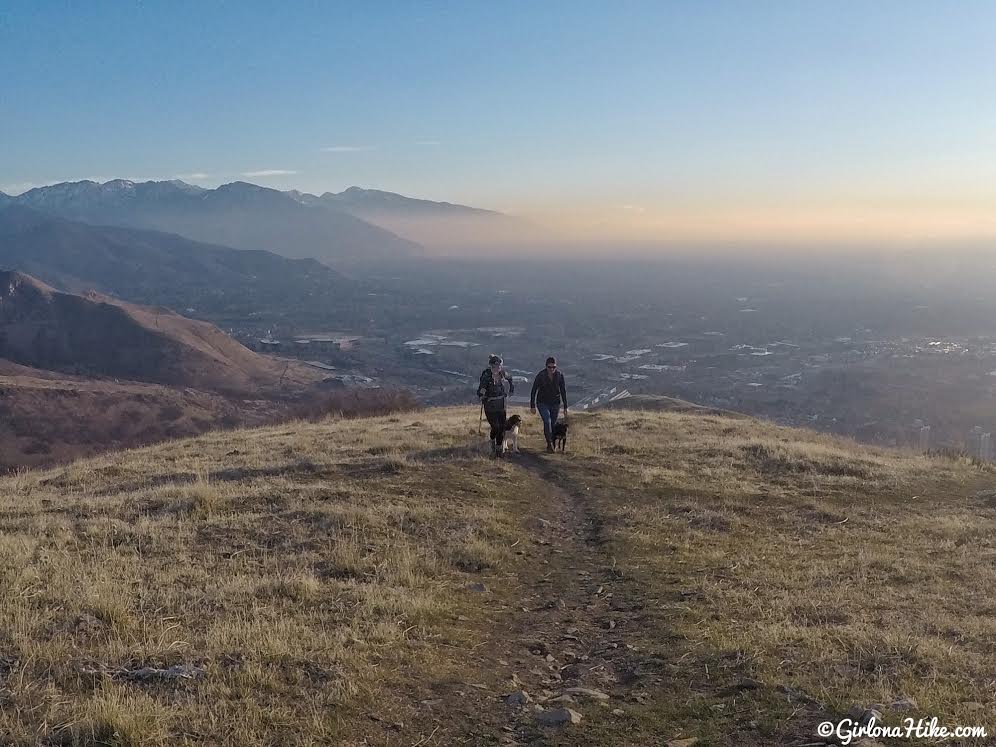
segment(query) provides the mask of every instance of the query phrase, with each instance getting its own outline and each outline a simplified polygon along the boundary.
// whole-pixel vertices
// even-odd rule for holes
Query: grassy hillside
[[[214,429],[276,422],[281,415],[286,419],[291,406],[262,400],[233,399],[207,392],[148,383],[93,380],[23,367],[0,358],[0,471],[7,472],[20,468],[63,463],[82,456],[202,433]]]
[[[186,318],[167,309],[130,304],[92,291],[82,295],[60,292],[30,276],[14,271],[0,271],[0,356],[21,365],[62,372],[149,382],[231,394],[259,396],[288,389],[299,390],[322,380],[321,372],[297,362],[280,361],[252,352],[210,323]]]
[[[972,463],[884,452],[741,418],[685,413],[606,412],[574,417],[567,455],[541,455],[535,419],[528,417],[524,443],[536,450],[499,463],[484,458],[475,409],[467,408],[214,434],[12,477],[0,482],[0,729],[6,744],[228,745],[677,744],[757,746],[812,743],[817,722],[878,703],[886,719],[937,715],[942,724],[984,724],[992,728],[996,689],[996,474]],[[564,705],[581,715],[581,723],[547,727],[542,720]],[[523,705],[505,700],[521,689]]]
[[[306,407],[323,413],[322,405],[346,392],[319,389],[326,374],[301,362],[256,354],[209,323],[185,318],[166,309],[135,305],[93,292],[79,295],[61,292],[21,272],[0,270],[0,470],[46,465],[97,452],[141,445],[216,429],[257,425],[289,419]]]

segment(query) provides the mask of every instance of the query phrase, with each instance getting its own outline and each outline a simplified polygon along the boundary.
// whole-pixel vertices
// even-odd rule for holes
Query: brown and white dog
[[[519,453],[518,444],[518,439],[521,422],[521,418],[517,413],[507,418],[505,425],[504,438],[502,447],[504,452]]]

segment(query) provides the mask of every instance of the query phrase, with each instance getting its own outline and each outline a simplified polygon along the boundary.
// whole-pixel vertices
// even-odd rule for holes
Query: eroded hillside
[[[541,455],[535,420],[527,417],[523,454],[502,462],[485,459],[474,411],[465,408],[213,434],[12,477],[0,482],[0,624],[5,636],[0,650],[0,730],[12,744],[289,745],[360,744],[766,745],[815,743],[814,726],[855,706],[880,708],[886,720],[935,715],[944,723],[985,724],[993,712],[996,626],[996,502],[992,469],[963,461],[884,452],[749,420],[688,413],[609,412],[574,417],[567,455]]]
[[[252,352],[209,323],[183,317],[168,309],[131,304],[93,291],[81,295],[61,292],[21,272],[0,271],[0,357],[21,365],[81,375],[117,378],[242,395],[259,394],[292,385],[299,387],[319,382],[322,374],[297,362],[278,361]]]
[[[0,271],[0,470],[49,464],[110,449],[132,447],[220,428],[257,425],[287,419],[306,408],[321,409],[323,399],[336,396],[319,389],[325,374],[298,361],[282,360],[252,352],[213,325],[181,316],[167,309],[130,304],[94,291],[79,295],[59,291],[30,276],[14,271]]]

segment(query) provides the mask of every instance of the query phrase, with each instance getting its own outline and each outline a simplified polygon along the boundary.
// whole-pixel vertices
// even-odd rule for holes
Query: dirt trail
[[[534,552],[528,563],[531,570],[541,572],[522,579],[533,583],[522,590],[521,607],[506,635],[506,653],[511,657],[508,676],[513,685],[512,673],[534,700],[524,707],[508,707],[510,732],[505,744],[557,743],[566,731],[583,733],[596,712],[608,710],[610,702],[621,695],[612,660],[622,642],[620,622],[610,608],[616,596],[610,576],[611,560],[603,556],[597,522],[592,520],[588,508],[553,481],[546,457],[523,453],[514,462],[538,480],[537,489],[543,493],[531,502],[535,513],[526,520],[528,530],[533,534]],[[582,714],[582,727],[549,728],[538,724],[538,706],[545,711],[565,707]],[[571,694],[566,690],[578,686],[608,696]]]
[[[582,725],[561,730],[537,727],[537,712],[521,711],[516,736],[523,743],[578,744],[603,744],[610,733],[615,741],[626,733],[633,738],[640,730],[626,712],[627,705],[647,703],[651,696],[646,687],[656,678],[633,635],[643,620],[644,601],[616,569],[615,559],[609,553],[602,522],[586,486],[573,484],[564,473],[561,455],[538,455],[522,453],[515,463],[541,481],[546,493],[543,540],[549,571],[536,587],[536,601],[546,605],[530,615],[523,614],[516,622],[552,656],[539,695],[564,693],[570,688],[592,689],[609,698],[583,693],[569,693],[576,702],[562,704],[582,714]],[[545,701],[538,704],[545,709],[557,707],[558,703]]]
[[[495,612],[487,622],[487,642],[466,653],[463,681],[433,683],[434,697],[428,701],[429,713],[423,713],[414,739],[399,739],[396,744],[572,744],[642,744],[650,736],[626,708],[648,702],[657,672],[652,671],[655,663],[631,646],[631,632],[638,629],[644,604],[628,592],[604,546],[599,518],[581,488],[565,489],[556,463],[564,457],[522,453],[508,460],[516,470],[525,471],[531,490],[520,497],[523,520],[522,557],[513,574],[492,578],[482,577]],[[581,723],[550,727],[541,723],[545,713],[564,707],[581,714]],[[528,693],[529,701],[518,705],[508,702],[507,696],[520,690]]]

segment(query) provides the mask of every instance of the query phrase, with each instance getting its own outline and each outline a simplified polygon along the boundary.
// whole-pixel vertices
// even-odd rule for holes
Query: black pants
[[[495,442],[500,446],[503,439],[507,414],[505,408],[498,410],[491,410],[485,409],[485,415],[491,428],[490,433],[490,439]]]

